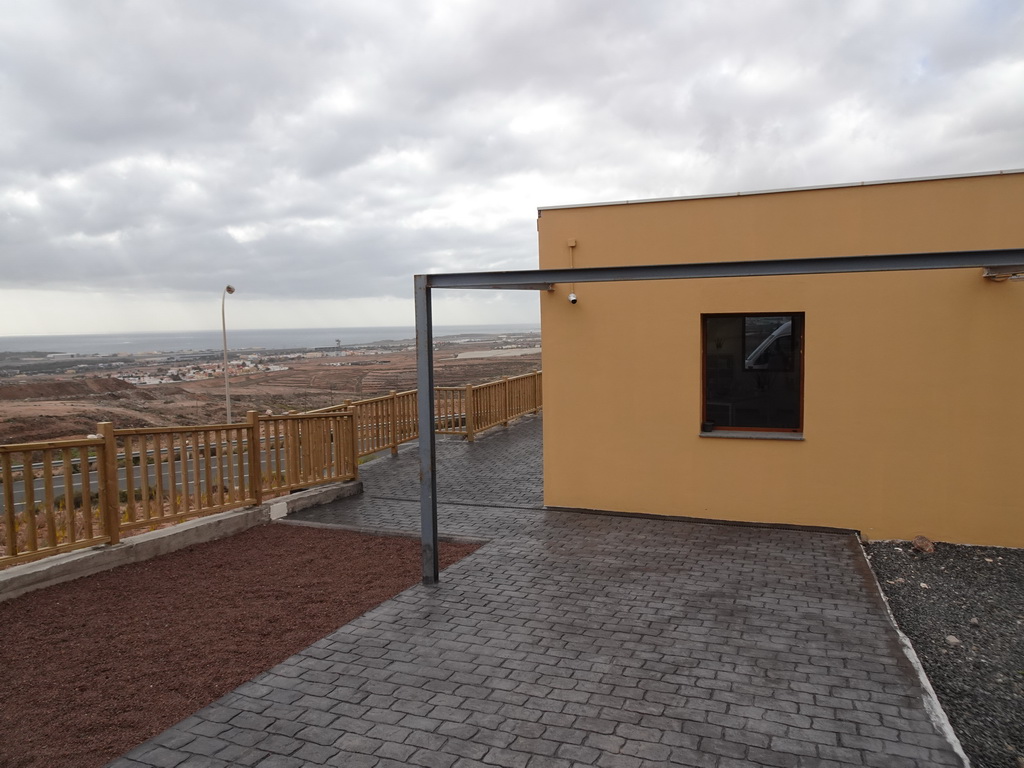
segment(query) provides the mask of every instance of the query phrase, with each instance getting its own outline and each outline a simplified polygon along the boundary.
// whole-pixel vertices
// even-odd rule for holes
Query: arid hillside
[[[137,385],[114,378],[109,371],[50,373],[0,378],[0,444],[72,438],[94,433],[98,422],[111,421],[119,428],[223,423],[226,418],[224,382],[222,375],[193,381]],[[239,421],[248,410],[278,413],[309,410],[416,387],[415,353],[406,346],[361,348],[341,357],[291,357],[275,361],[288,369],[232,375],[229,382],[234,419]],[[540,368],[540,352],[532,348],[540,338],[535,334],[521,342],[521,349],[508,349],[508,339],[439,341],[435,361],[435,383],[440,386],[458,386],[527,373]],[[133,373],[160,375],[168,370],[167,361],[135,361],[130,368]]]
[[[84,377],[70,380],[55,379],[38,381],[31,378],[23,383],[0,384],[0,400],[64,400],[120,392],[131,391],[134,386],[118,379],[103,377]]]

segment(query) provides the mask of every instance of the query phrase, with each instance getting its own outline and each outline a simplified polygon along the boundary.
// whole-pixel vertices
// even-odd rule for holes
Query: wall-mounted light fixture
[[[996,282],[1002,282],[1008,280],[1024,280],[1024,265],[1009,265],[1011,266],[993,267],[987,267],[983,268],[983,277]]]

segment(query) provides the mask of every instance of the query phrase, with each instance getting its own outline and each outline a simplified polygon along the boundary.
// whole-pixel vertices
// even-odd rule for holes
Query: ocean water
[[[221,330],[176,332],[10,336],[0,336],[0,352],[22,352],[69,353],[78,355],[163,352],[167,353],[223,349]],[[233,350],[254,349],[294,349],[341,346],[364,344],[392,340],[410,340],[415,338],[415,327],[373,327],[241,330],[228,330],[228,347]],[[539,331],[539,325],[528,324],[510,325],[434,326],[434,337],[462,334],[495,334]]]

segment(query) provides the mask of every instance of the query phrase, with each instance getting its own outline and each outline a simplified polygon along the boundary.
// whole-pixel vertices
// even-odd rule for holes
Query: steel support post
[[[558,283],[573,283],[782,276],[788,275],[836,274],[944,269],[984,268],[986,278],[996,279],[1018,273],[1024,263],[1024,248],[992,250],[787,259],[559,269],[417,275],[415,279],[415,298],[417,331],[418,407],[422,560],[424,584],[437,583],[438,575],[434,392],[431,307],[431,289],[436,288],[461,289],[508,289],[550,291]]]
[[[439,577],[436,482],[434,379],[433,366],[431,289],[426,275],[416,275],[415,282],[416,349],[417,361],[417,411],[419,442],[422,580],[424,584],[436,584]]]

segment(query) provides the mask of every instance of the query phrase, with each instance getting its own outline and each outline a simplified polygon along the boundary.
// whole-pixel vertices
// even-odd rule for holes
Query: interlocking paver
[[[726,766],[962,765],[958,755],[927,715],[919,682],[900,648],[852,535],[550,511],[542,508],[541,418],[529,416],[518,425],[483,436],[475,444],[438,439],[439,533],[488,541],[474,554],[444,571],[440,585],[407,590],[111,764],[115,768],[176,766],[200,759],[244,765],[464,768],[567,768],[578,765],[636,768],[647,765]],[[413,447],[361,467],[365,495],[297,513],[297,522],[380,531],[419,533],[417,453]]]

